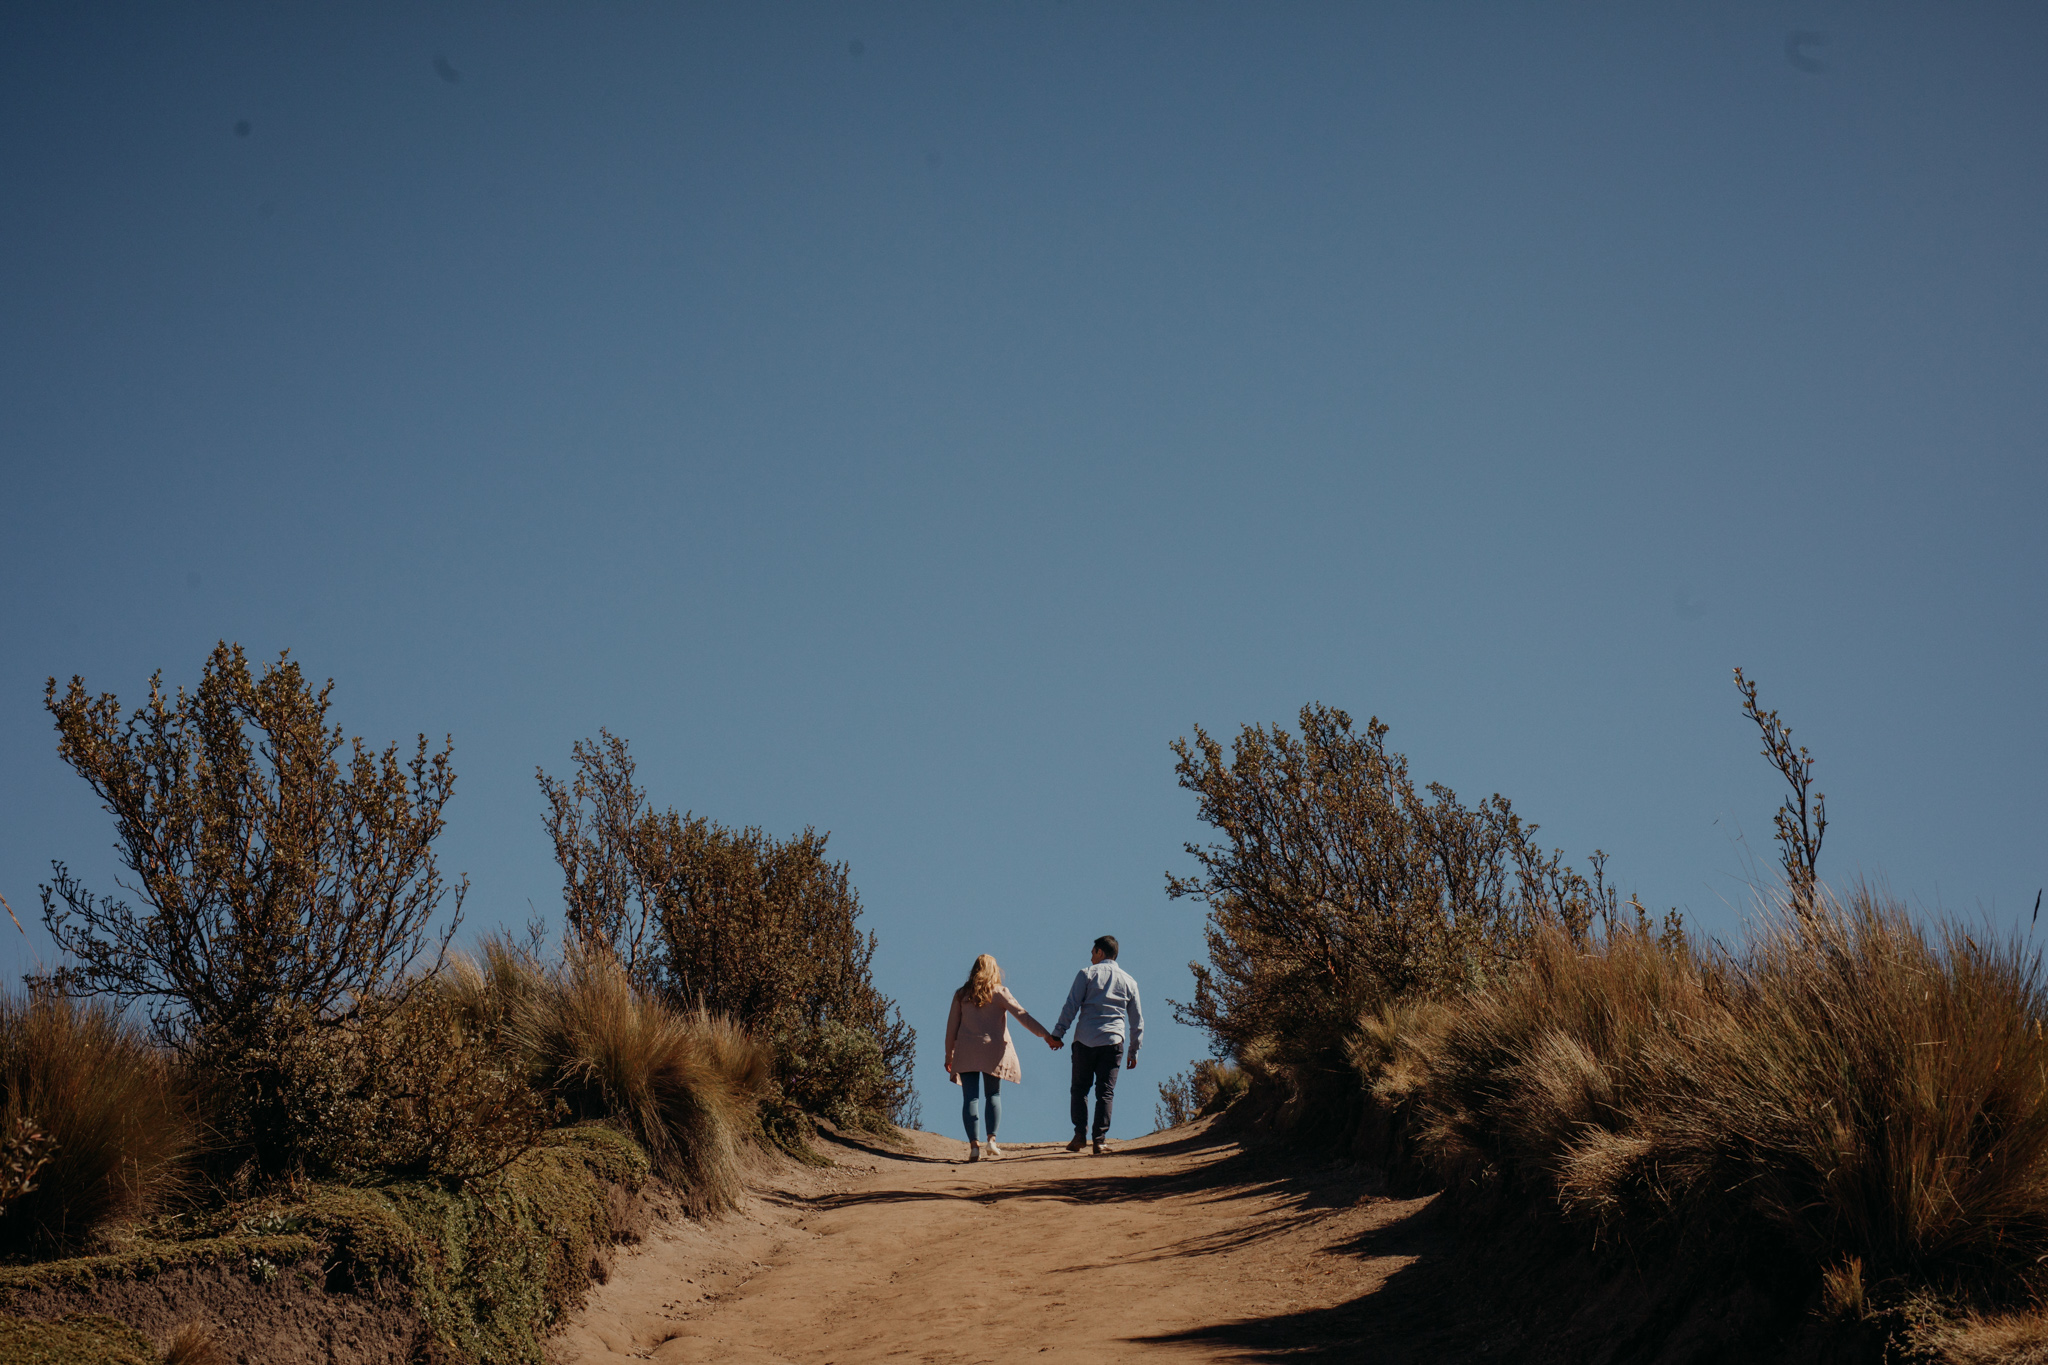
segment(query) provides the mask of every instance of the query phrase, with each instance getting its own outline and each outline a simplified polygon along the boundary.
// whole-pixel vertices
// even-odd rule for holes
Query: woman
[[[1062,1043],[1028,1013],[1002,983],[1000,968],[992,955],[982,954],[975,961],[965,984],[953,996],[945,1037],[945,1064],[951,1080],[963,1088],[963,1117],[970,1145],[969,1161],[981,1160],[981,1103],[984,1092],[987,1100],[987,1155],[994,1159],[1003,1155],[995,1141],[1000,1117],[1000,1082],[1021,1082],[1021,1068],[1008,1031],[1008,1014],[1015,1014],[1027,1028],[1058,1051]]]

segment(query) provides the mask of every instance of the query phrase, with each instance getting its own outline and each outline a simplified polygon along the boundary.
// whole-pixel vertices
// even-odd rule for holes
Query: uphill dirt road
[[[1444,1336],[1438,1296],[1403,1292],[1436,1249],[1422,1201],[1384,1198],[1354,1170],[1305,1170],[1247,1154],[1198,1125],[1122,1144],[1100,1159],[1047,1144],[1010,1147],[1004,1160],[964,1163],[965,1144],[921,1132],[904,1148],[838,1146],[839,1167],[819,1172],[790,1165],[761,1173],[740,1212],[708,1223],[670,1222],[654,1229],[550,1345],[559,1365],[607,1365],[645,1359],[672,1365],[841,1365],[998,1362],[1413,1361],[1487,1358],[1489,1342]]]

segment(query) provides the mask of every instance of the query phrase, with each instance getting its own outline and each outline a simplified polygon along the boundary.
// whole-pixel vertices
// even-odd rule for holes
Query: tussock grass
[[[162,1365],[226,1365],[225,1358],[219,1349],[210,1330],[200,1323],[186,1323],[175,1330],[162,1351]]]
[[[1715,951],[1627,926],[1590,941],[1539,933],[1521,967],[1500,985],[1451,1000],[1408,1001],[1364,1015],[1349,1038],[1348,1057],[1368,1115],[1354,1131],[1354,1151],[1391,1168],[1410,1161],[1428,1169],[1472,1208],[1510,1206],[1580,1231],[1580,1244],[1733,1262],[1762,1247],[1804,1273],[1779,1287],[1794,1309],[1845,1322],[1891,1317],[1941,1358],[1978,1359],[1982,1342],[2043,1338],[2029,1313],[2048,1291],[2048,1007],[2039,953],[2021,942],[1946,922],[1923,928],[1898,905],[1862,888],[1845,898],[1777,908],[1740,952]]]
[[[0,1213],[0,1255],[47,1255],[85,1247],[117,1223],[147,1213],[181,1187],[181,1161],[194,1146],[195,1128],[177,1096],[165,1058],[135,1029],[107,1006],[40,992],[31,997],[0,996],[0,1127],[11,1134],[26,1121],[44,1135],[31,1185]]]
[[[656,1172],[676,1187],[694,1213],[730,1207],[738,1194],[738,1144],[756,1128],[757,1106],[772,1084],[772,1058],[765,1048],[727,1020],[704,1011],[678,1011],[635,987],[617,958],[606,952],[571,948],[561,966],[548,969],[502,940],[486,943],[481,960],[457,963],[447,988],[465,1014],[498,1032],[504,1045],[522,1056],[535,1084],[563,1100],[575,1117],[609,1121],[633,1136],[648,1151]]]

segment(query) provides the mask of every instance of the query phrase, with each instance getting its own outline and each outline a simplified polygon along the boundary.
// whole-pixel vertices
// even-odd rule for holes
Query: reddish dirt
[[[864,1362],[1181,1361],[1485,1359],[1500,1343],[1443,1334],[1442,1292],[1418,1264],[1438,1249],[1425,1201],[1386,1198],[1358,1168],[1302,1168],[1244,1153],[1200,1124],[1122,1144],[1100,1159],[1042,1143],[1005,1148],[1005,1159],[966,1164],[964,1143],[920,1132],[906,1148],[842,1147],[837,1169],[764,1172],[740,1214],[708,1224],[673,1222],[654,1229],[550,1345],[559,1365],[606,1365],[645,1358],[667,1365],[860,1365]]]

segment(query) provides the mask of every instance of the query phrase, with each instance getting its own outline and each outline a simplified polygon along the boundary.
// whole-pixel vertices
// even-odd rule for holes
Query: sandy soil
[[[839,1148],[842,1166],[819,1172],[790,1165],[764,1173],[739,1214],[705,1224],[677,1222],[655,1229],[550,1346],[561,1365],[652,1359],[665,1365],[858,1365],[862,1362],[1175,1361],[1485,1359],[1489,1343],[1407,1330],[1392,1281],[1435,1247],[1423,1201],[1387,1199],[1352,1169],[1299,1170],[1247,1155],[1199,1125],[1116,1145],[1101,1159],[1050,1145],[1007,1146],[1004,1160],[966,1164],[964,1142],[921,1133],[900,1153],[879,1146]]]

